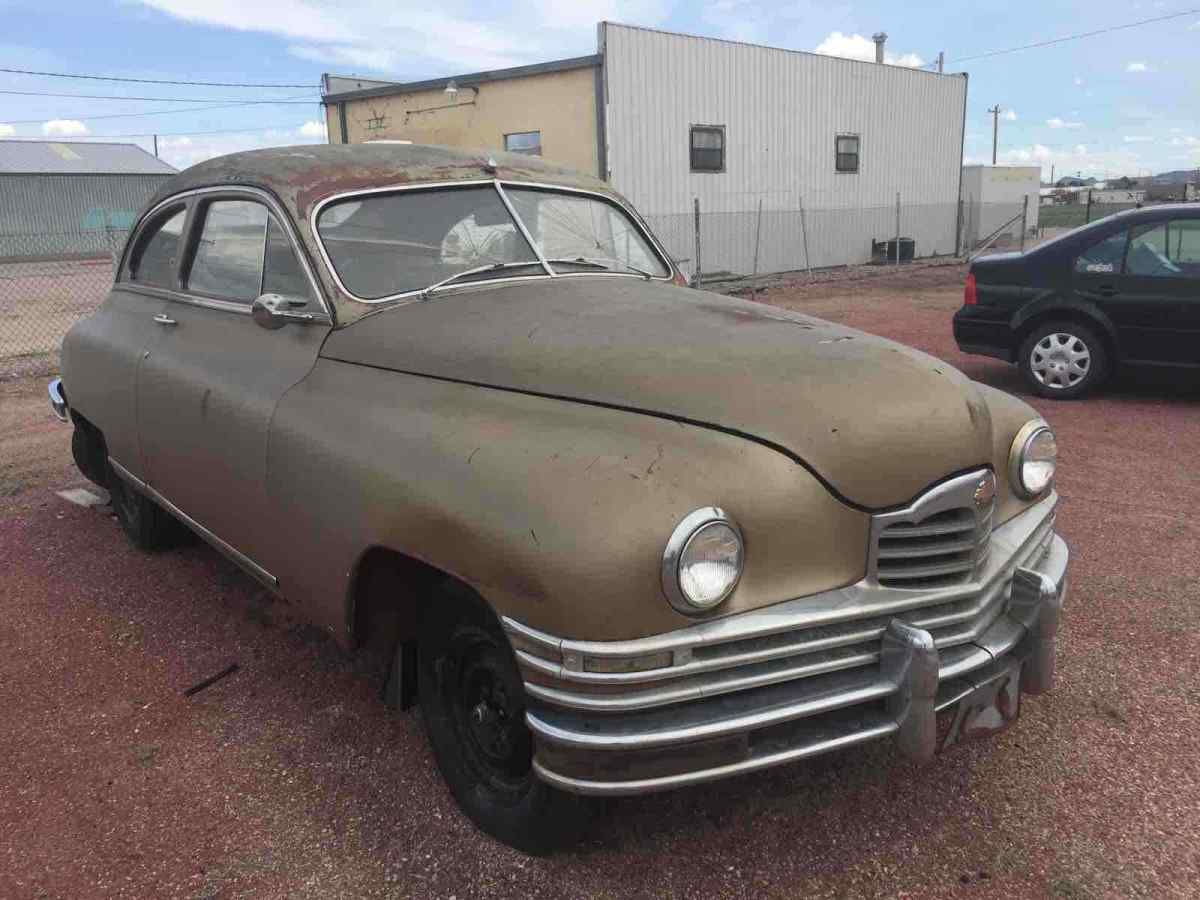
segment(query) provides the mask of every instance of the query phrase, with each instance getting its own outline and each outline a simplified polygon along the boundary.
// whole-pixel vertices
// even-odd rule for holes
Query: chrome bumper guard
[[[923,761],[933,757],[937,740],[937,714],[1006,674],[1020,660],[1022,692],[1043,693],[1054,685],[1056,631],[1065,591],[1069,549],[1053,531],[1055,494],[993,530],[988,562],[972,582],[940,590],[893,590],[863,583],[648,638],[613,642],[580,642],[554,638],[508,618],[502,619],[525,679],[528,706],[526,719],[536,741],[534,769],[545,782],[569,792],[602,795],[639,794],[705,782],[808,757],[893,734],[903,755]]]
[[[61,378],[54,378],[48,386],[49,401],[54,414],[61,422],[67,422],[69,418],[69,409],[63,388]]]

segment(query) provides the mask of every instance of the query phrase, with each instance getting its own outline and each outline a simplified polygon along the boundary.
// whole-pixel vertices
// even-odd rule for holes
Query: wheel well
[[[103,433],[81,414],[72,409],[70,415],[76,432],[72,440],[72,451],[77,467],[90,480],[102,487],[108,487],[108,469],[106,445]]]
[[[451,596],[477,603],[494,615],[489,606],[472,588],[453,576],[420,560],[385,547],[373,547],[363,554],[356,567],[350,593],[350,610],[353,644],[358,647],[368,647],[390,654],[398,643],[416,641],[423,619],[437,602],[448,602]]]
[[[1021,325],[1016,334],[1014,353],[1018,360],[1021,348],[1028,336],[1039,326],[1049,321],[1057,321],[1070,322],[1084,326],[1096,334],[1100,339],[1111,363],[1115,363],[1118,357],[1117,346],[1108,328],[1093,316],[1083,312],[1067,308],[1051,308],[1034,316],[1029,320]]]

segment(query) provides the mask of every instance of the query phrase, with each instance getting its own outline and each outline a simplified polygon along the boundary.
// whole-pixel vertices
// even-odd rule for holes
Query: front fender
[[[672,609],[661,590],[661,556],[669,534],[684,515],[700,506],[721,505],[739,522],[746,540],[746,571],[736,590],[716,615],[727,615],[855,582],[864,575],[870,517],[836,500],[806,469],[778,452],[731,434],[636,413],[444,381],[322,359],[307,378],[282,399],[272,424],[268,464],[268,487],[283,537],[262,563],[279,576],[283,592],[345,639],[351,571],[364,548],[391,547],[474,586],[496,611],[563,637],[597,640],[628,639],[679,628],[697,621]]]

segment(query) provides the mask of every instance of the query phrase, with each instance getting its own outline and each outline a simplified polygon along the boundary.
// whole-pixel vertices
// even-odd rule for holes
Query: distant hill
[[[1183,183],[1194,182],[1198,180],[1197,171],[1196,167],[1191,169],[1177,170],[1162,173],[1155,175],[1148,179],[1149,182],[1155,184],[1179,184]]]

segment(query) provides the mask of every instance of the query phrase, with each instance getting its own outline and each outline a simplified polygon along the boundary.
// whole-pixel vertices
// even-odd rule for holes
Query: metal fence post
[[[805,265],[808,274],[811,278],[811,263],[809,255],[805,213],[802,196],[799,199],[799,209],[803,243]]]
[[[962,236],[963,224],[964,201],[960,195],[957,202],[957,212],[956,216],[954,253],[955,257],[960,255],[962,248]]]
[[[1092,206],[1092,189],[1088,188],[1085,223],[1090,223],[1090,219]]]
[[[699,287],[701,279],[701,231],[700,204],[697,196],[694,200],[694,222],[695,264],[693,278],[693,287]]]
[[[1021,221],[1020,250],[1024,253],[1026,241],[1027,225],[1028,214],[1029,196],[1027,193],[1023,199],[1023,205]]]
[[[895,249],[895,265],[899,265],[900,259],[900,226],[901,204],[901,194],[897,191],[896,198],[896,216]]]
[[[761,231],[762,207],[762,199],[759,198],[756,223],[756,234],[753,260],[752,283],[752,300],[756,297],[756,288],[755,284],[758,271]]]

